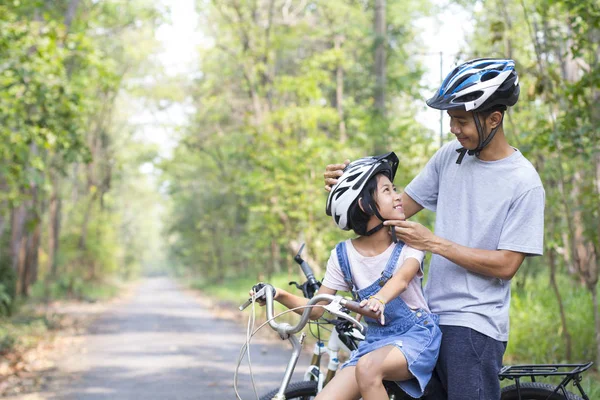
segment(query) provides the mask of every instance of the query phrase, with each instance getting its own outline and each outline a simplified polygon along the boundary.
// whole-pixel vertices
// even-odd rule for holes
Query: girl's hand
[[[385,306],[385,302],[376,296],[372,296],[368,299],[365,299],[360,302],[360,307],[367,307],[371,311],[376,312],[374,313],[380,312],[380,321],[381,325],[385,325],[385,318],[384,314]]]
[[[256,299],[256,302],[262,307],[266,305],[266,303],[265,299],[261,297]],[[278,293],[278,289],[277,288],[273,288],[275,289],[275,293],[273,297],[275,300],[276,298]],[[254,296],[255,292],[252,290],[249,291],[249,295],[250,297]]]

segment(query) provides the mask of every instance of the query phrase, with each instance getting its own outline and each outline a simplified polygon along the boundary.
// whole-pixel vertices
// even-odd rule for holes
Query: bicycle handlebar
[[[305,246],[304,242],[300,248],[298,252],[294,258],[295,262],[299,264],[312,290],[312,294],[316,293],[319,289],[320,286],[318,282],[315,277],[311,267],[306,261],[302,259],[301,254]]]
[[[281,338],[285,338],[302,330],[308,322],[312,308],[310,306],[327,300],[329,304],[323,307],[331,313],[337,316],[345,319],[351,322],[364,334],[364,326],[356,319],[342,311],[342,306],[349,310],[374,319],[379,319],[380,313],[376,313],[366,308],[360,306],[360,304],[354,301],[346,299],[341,296],[326,294],[318,294],[308,301],[307,307],[303,312],[300,320],[296,325],[292,326],[287,323],[277,323],[273,318],[273,309],[275,289],[268,283],[264,287],[254,294],[253,298],[255,299],[263,297],[266,298],[267,320],[272,329],[278,332]],[[253,299],[251,298],[238,308],[241,311],[251,304]]]

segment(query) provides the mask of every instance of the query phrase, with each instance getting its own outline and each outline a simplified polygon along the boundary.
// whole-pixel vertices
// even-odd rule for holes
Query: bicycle
[[[343,350],[350,352],[356,349],[360,341],[364,339],[364,327],[347,312],[352,311],[372,317],[356,303],[340,296],[320,295],[314,296],[320,285],[315,278],[311,268],[301,257],[304,243],[294,259],[300,266],[306,278],[305,282],[300,285],[295,282],[289,282],[303,292],[304,297],[310,299],[299,323],[292,328],[287,324],[276,324],[273,320],[273,302],[274,288],[269,284],[255,291],[255,296],[240,307],[240,312],[260,297],[266,299],[268,325],[279,333],[282,339],[289,339],[293,347],[293,352],[280,387],[272,390],[260,397],[260,400],[273,400],[310,399],[315,397],[334,376],[339,366],[338,351]],[[593,362],[583,364],[545,364],[504,366],[499,373],[499,380],[513,380],[515,384],[502,388],[500,400],[590,400],[581,385],[582,374],[592,366]],[[306,335],[302,332],[300,340],[293,335],[299,332],[307,325],[310,308],[317,303],[327,299],[331,300],[330,305],[324,307],[338,318],[331,321],[323,317],[319,321],[313,322],[319,328],[325,324],[334,325],[326,345],[318,334],[310,365],[304,376],[304,380],[290,383],[290,379],[299,357],[302,344]],[[390,400],[398,400],[411,399],[393,382],[384,382]],[[536,379],[550,377],[564,377],[558,385],[537,382]],[[321,356],[326,353],[330,355],[326,374],[321,369]],[[572,383],[580,391],[581,397],[567,390],[568,383]],[[529,378],[532,382],[521,382],[521,378]],[[329,307],[335,301],[336,307]]]
[[[581,374],[590,368],[594,362],[589,362],[584,364],[545,364],[504,366],[499,373],[499,380],[507,379],[516,381],[514,385],[509,386],[502,388],[502,400],[585,400],[590,400],[580,383],[582,379]],[[548,377],[551,376],[564,377],[557,386],[536,381],[536,377]],[[566,390],[566,387],[571,381],[578,389],[582,397]],[[532,382],[519,382],[524,377],[530,378]]]

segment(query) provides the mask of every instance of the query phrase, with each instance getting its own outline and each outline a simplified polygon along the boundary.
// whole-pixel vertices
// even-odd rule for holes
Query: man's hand
[[[324,174],[325,190],[330,191],[333,186],[337,183],[337,179],[343,174],[343,170],[350,162],[350,160],[345,160],[343,164],[331,164],[326,166],[326,169]]]
[[[396,220],[389,220],[384,222],[384,225],[389,225],[395,227],[396,234],[399,239],[410,246],[418,250],[427,251],[432,251],[432,247],[435,241],[436,237],[429,229],[419,223],[415,222]]]

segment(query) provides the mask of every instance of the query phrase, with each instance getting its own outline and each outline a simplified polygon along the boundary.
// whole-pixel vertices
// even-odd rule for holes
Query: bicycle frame
[[[343,308],[374,318],[378,318],[378,314],[374,313],[367,309],[363,308],[357,303],[339,296],[324,294],[320,294],[313,297],[309,300],[299,322],[293,326],[287,323],[277,323],[274,318],[274,294],[275,290],[270,284],[265,284],[265,286],[239,308],[240,311],[244,309],[254,301],[259,298],[264,298],[266,302],[267,321],[270,327],[278,333],[282,340],[289,340],[292,345],[292,354],[286,368],[282,382],[277,394],[273,398],[273,400],[285,400],[285,392],[290,382],[294,370],[297,364],[299,358],[306,333],[301,333],[299,339],[296,335],[305,327],[309,320],[311,308],[321,302],[328,302],[330,303],[322,307],[333,314],[349,321],[355,325],[361,333],[364,333],[364,327],[353,317],[343,312]]]
[[[318,384],[318,390],[321,391],[325,385],[331,381],[335,375],[339,367],[340,362],[338,356],[340,350],[347,352],[348,354],[352,351],[343,343],[339,336],[340,334],[335,326],[331,331],[329,338],[326,343],[319,338],[314,347],[311,362],[304,376],[304,380],[315,380]],[[321,356],[324,354],[328,354],[329,358],[326,375],[321,369]],[[359,331],[355,329],[354,336],[358,336],[359,339],[364,339],[364,337]]]

